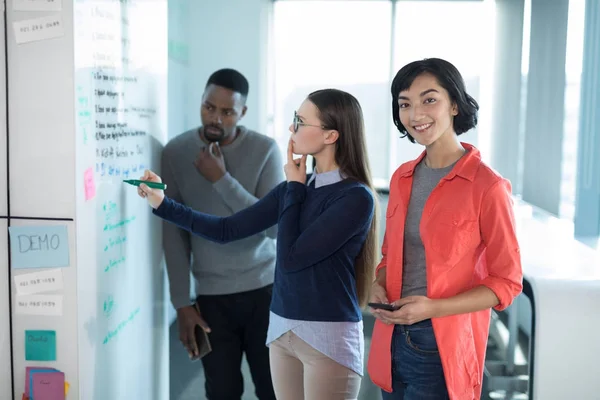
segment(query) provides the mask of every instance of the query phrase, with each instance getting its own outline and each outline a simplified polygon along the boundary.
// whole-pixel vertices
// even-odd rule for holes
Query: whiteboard
[[[75,63],[76,189],[77,259],[78,269],[79,399],[119,399],[123,398],[168,399],[168,340],[164,268],[162,254],[160,221],[152,215],[147,204],[138,197],[136,188],[122,183],[123,179],[140,177],[146,167],[158,170],[161,152],[167,130],[167,0],[109,1],[83,1],[74,2]]]

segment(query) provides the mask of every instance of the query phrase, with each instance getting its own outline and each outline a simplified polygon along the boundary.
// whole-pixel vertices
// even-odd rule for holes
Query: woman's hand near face
[[[304,184],[306,183],[306,165],[307,155],[304,155],[300,158],[296,159],[293,158],[293,142],[291,137],[288,144],[287,162],[284,166],[285,175],[288,182],[298,182]]]

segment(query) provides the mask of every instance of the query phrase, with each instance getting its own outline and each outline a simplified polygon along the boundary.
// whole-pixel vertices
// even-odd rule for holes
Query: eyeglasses
[[[294,133],[297,133],[300,126],[307,126],[318,127],[322,129],[326,129],[325,126],[321,125],[314,125],[301,122],[299,116],[298,116],[296,111],[294,112],[293,127]]]

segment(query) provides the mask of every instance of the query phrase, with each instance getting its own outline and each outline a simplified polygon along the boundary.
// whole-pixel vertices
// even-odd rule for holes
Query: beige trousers
[[[339,364],[315,349],[290,331],[270,344],[270,365],[273,384],[277,400],[356,400],[358,396],[362,377],[355,372]]]

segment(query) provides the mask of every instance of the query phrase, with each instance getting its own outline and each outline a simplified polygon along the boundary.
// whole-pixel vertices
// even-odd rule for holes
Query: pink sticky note
[[[26,368],[26,372],[25,385],[24,390],[26,397],[30,397],[29,388],[30,390],[30,384],[29,386],[30,380],[30,372],[33,370],[42,370],[55,371],[55,369],[54,368],[44,367],[31,366],[27,366]]]
[[[95,195],[96,193],[94,179],[94,173],[92,168],[90,166],[84,173],[84,181],[85,199],[86,201],[91,199],[96,196]]]
[[[36,372],[32,373],[32,398],[36,400],[65,400],[65,378],[63,372],[55,371],[49,372]]]

